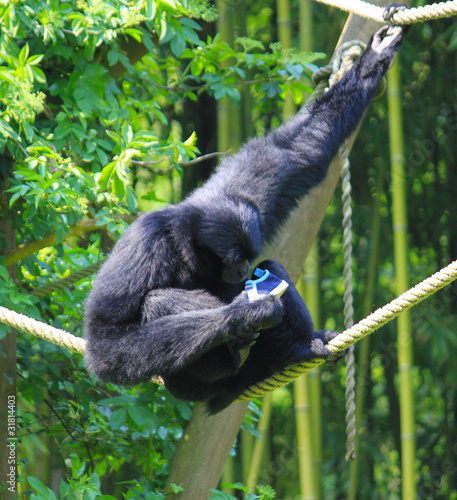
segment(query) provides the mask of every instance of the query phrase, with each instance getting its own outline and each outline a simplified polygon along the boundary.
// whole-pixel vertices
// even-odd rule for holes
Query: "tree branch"
[[[4,257],[3,264],[6,266],[17,263],[32,254],[37,252],[43,248],[56,245],[56,231],[48,234],[41,240],[37,240],[20,245],[8,253]],[[69,231],[64,237],[64,239],[74,236],[78,236],[106,225],[105,223],[100,225],[100,219],[94,218],[92,219],[85,219],[72,226],[70,226]],[[125,214],[117,216],[115,217],[131,222],[138,216]]]
[[[231,151],[230,149],[225,152],[215,152],[206,154],[186,162],[182,161],[178,161],[175,165],[174,163],[165,169],[160,169],[150,168],[154,165],[159,164],[172,158],[170,155],[160,160],[154,161],[145,161],[131,160],[133,164],[147,168],[148,170],[157,175],[166,175],[172,172],[175,166],[185,167],[197,164],[201,162],[215,157],[228,155]]]

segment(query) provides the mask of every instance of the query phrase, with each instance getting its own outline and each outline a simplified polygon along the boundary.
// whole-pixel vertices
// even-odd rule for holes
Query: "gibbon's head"
[[[222,262],[221,276],[223,281],[230,284],[234,284],[244,281],[248,277],[252,261],[260,255],[262,247],[262,238],[258,212],[252,205],[242,202],[236,202],[229,199],[221,199],[206,200],[205,207],[200,209],[197,218],[195,233],[197,244],[204,249],[208,249]]]

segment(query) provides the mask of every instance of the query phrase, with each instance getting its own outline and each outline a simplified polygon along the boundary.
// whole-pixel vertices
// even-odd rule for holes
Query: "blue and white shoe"
[[[245,286],[245,290],[247,293],[249,301],[253,301],[260,300],[270,294],[280,297],[288,287],[288,283],[270,272],[271,271],[256,268],[253,275],[259,278],[246,281]]]

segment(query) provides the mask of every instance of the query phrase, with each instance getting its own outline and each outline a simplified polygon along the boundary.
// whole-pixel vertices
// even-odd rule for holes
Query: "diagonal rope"
[[[93,274],[97,271],[100,266],[102,262],[97,262],[79,270],[64,278],[57,280],[38,288],[34,289],[30,294],[34,296],[40,298],[45,297],[52,294],[54,291],[63,290],[69,286]]]
[[[337,336],[328,343],[327,348],[331,355],[335,355],[347,349],[348,347],[392,320],[402,312],[416,305],[423,300],[457,279],[457,261],[454,261],[441,270],[401,295],[342,333]],[[79,353],[83,353],[86,341],[69,333],[8,309],[0,306],[0,322],[47,340],[55,344],[62,346]],[[311,362],[294,365],[280,373],[248,388],[237,401],[251,399],[262,395],[286,384],[302,374],[324,362],[324,359],[318,359]],[[154,379],[157,384],[161,382]]]
[[[335,355],[345,350],[353,344],[392,320],[402,312],[416,305],[423,300],[457,279],[457,259],[441,270],[404,293],[353,326],[331,340],[326,346],[331,355]],[[242,401],[256,398],[285,385],[309,370],[325,362],[325,359],[314,359],[314,360],[290,366],[278,374],[274,375],[259,383],[251,386],[239,397],[237,401]]]

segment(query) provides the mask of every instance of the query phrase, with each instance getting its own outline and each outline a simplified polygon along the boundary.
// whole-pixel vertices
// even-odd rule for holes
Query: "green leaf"
[[[25,44],[21,50],[19,56],[19,65],[20,67],[24,67],[28,58],[29,52],[29,48],[28,44]]]
[[[281,88],[278,83],[273,81],[274,82],[268,82],[263,84],[262,87],[262,91],[266,93],[267,97],[271,99],[272,98],[278,95],[282,92]]]
[[[61,498],[64,498],[67,493],[68,492],[70,491],[70,487],[62,478],[60,483],[59,490],[59,494]]]
[[[198,46],[202,46],[203,44],[198,35],[194,30],[186,26],[183,26],[183,34],[185,38],[186,39],[190,41],[194,44]]]
[[[138,200],[136,195],[134,191],[129,187],[128,187],[126,191],[126,201],[129,212],[133,213],[137,210]]]
[[[124,198],[126,191],[124,182],[119,176],[118,172],[115,172],[113,176],[113,180],[112,189],[114,194],[120,199]]]
[[[34,80],[35,80],[41,83],[46,83],[46,77],[44,73],[40,68],[36,67],[32,67],[32,72]]]
[[[94,471],[90,477],[88,484],[92,485],[93,486],[98,490],[100,490],[100,479],[96,472]]]
[[[12,207],[16,200],[23,196],[29,191],[30,187],[27,185],[23,185],[16,187],[9,190],[7,191],[11,192],[15,191],[13,195],[11,197],[9,201],[9,207]]]
[[[109,65],[112,66],[118,62],[119,58],[119,52],[115,50],[109,50],[107,56]]]
[[[114,411],[111,416],[110,421],[110,425],[113,430],[117,430],[124,425],[125,425],[127,417],[127,411],[125,408],[121,408]]]
[[[57,500],[57,498],[53,491],[42,483],[41,481],[34,477],[28,475],[27,480],[31,487],[35,489],[39,493],[38,500]]]
[[[294,64],[286,63],[285,66],[286,70],[296,79],[299,80],[302,76],[304,69],[302,65],[298,64]]]
[[[156,2],[152,0],[147,0],[146,3],[146,17],[149,19],[153,20],[156,16],[157,9]]]
[[[186,26],[194,30],[201,31],[202,29],[200,25],[194,20],[186,17],[183,17],[179,19],[180,24]]]
[[[0,80],[4,80],[9,82],[15,85],[19,85],[19,82],[14,75],[12,70],[4,67],[0,67]]]
[[[175,36],[171,39],[170,46],[172,51],[174,55],[178,58],[181,56],[184,51],[186,46],[186,42],[183,36],[179,35],[180,34],[175,34]]]
[[[209,490],[213,493],[209,498],[209,500],[236,500],[236,497],[224,492],[212,489]]]
[[[36,65],[40,63],[44,56],[43,54],[37,54],[32,56],[27,59],[27,64],[30,65]]]
[[[259,41],[248,37],[239,37],[235,39],[235,43],[239,43],[243,48],[245,52],[248,52],[253,50],[258,49],[262,52],[265,52],[265,47],[262,42]]]
[[[60,228],[58,228],[55,233],[56,241],[57,244],[59,244],[63,242],[65,237],[65,232]]]
[[[133,38],[138,42],[141,43],[143,34],[141,30],[134,28],[127,28],[129,29],[125,29],[125,33],[129,35]]]
[[[191,64],[191,71],[192,75],[196,76],[200,76],[202,73],[204,69],[204,64],[201,58],[195,58],[195,59],[191,61],[190,66]]]
[[[132,141],[134,134],[133,130],[130,124],[126,123],[125,122],[122,128],[122,136],[126,145],[130,144],[131,140]]]
[[[127,406],[135,403],[136,399],[132,396],[113,396],[115,397],[106,398],[101,400],[97,402],[97,405],[102,406],[112,405],[116,406],[118,405],[123,406]]]
[[[115,169],[116,163],[113,161],[103,168],[100,178],[99,182],[100,188],[104,192],[107,188],[108,184],[112,177],[113,173]]]
[[[10,278],[8,271],[3,265],[0,265],[0,277],[4,280],[9,280]]]

